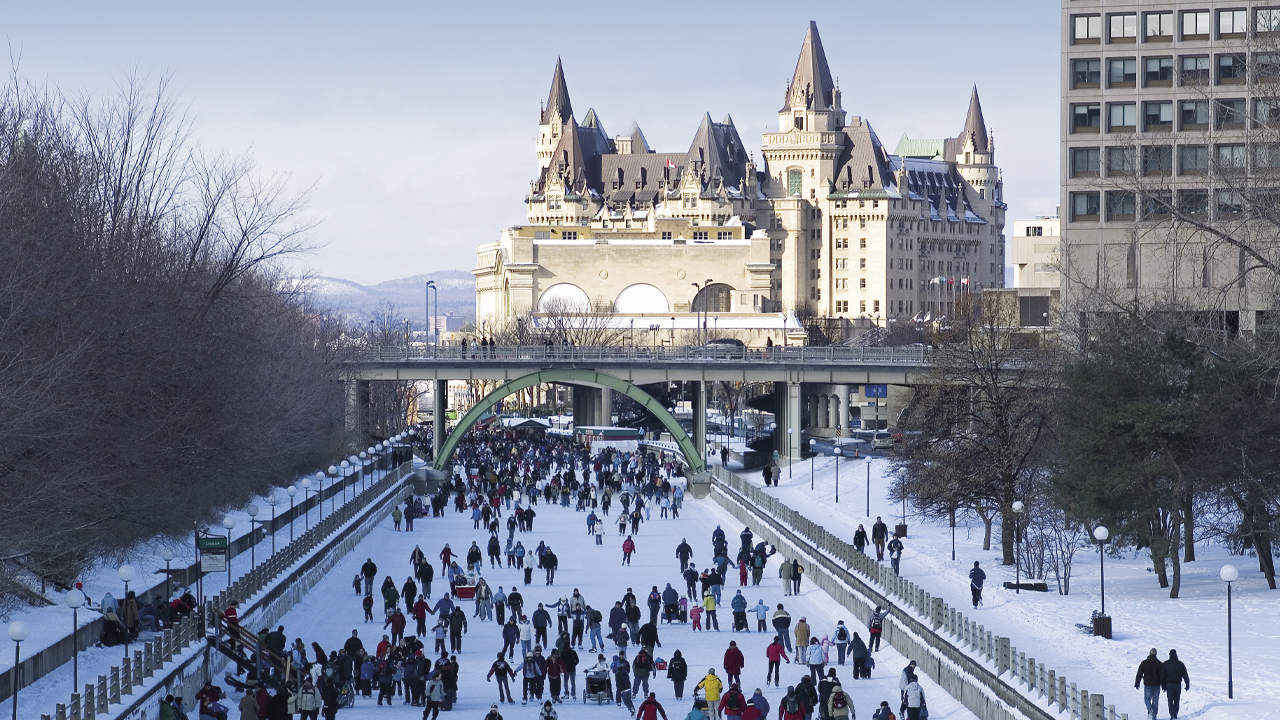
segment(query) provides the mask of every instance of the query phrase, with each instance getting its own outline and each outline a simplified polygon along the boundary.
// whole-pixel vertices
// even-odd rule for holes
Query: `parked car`
[[[745,357],[745,345],[742,341],[731,338],[721,338],[709,341],[703,345],[691,349],[691,354],[697,357],[708,358],[737,359]]]
[[[887,431],[876,431],[872,440],[872,449],[892,449],[895,444],[893,434]]]

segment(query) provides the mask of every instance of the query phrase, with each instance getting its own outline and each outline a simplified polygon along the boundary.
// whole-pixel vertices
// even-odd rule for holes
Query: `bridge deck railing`
[[[367,348],[355,352],[351,360],[356,363],[379,362],[425,362],[434,363],[465,360],[469,363],[529,363],[546,362],[617,363],[701,363],[834,364],[909,366],[925,367],[932,363],[932,350],[920,345],[894,347],[808,346],[787,347],[685,346],[576,346],[569,345],[457,346],[429,345],[424,347],[386,346]]]

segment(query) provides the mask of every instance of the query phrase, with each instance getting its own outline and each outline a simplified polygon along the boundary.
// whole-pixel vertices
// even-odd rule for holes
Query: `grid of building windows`
[[[1063,97],[1064,158],[1063,173],[1066,222],[1083,224],[1161,220],[1174,208],[1212,215],[1233,216],[1243,210],[1232,178],[1248,172],[1280,170],[1280,132],[1280,61],[1280,2],[1204,2],[1200,8],[1184,2],[1151,3],[1150,9],[1130,10],[1132,4],[1099,0],[1064,0]]]

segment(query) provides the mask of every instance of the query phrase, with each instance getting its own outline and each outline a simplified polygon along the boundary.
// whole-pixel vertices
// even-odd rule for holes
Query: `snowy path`
[[[902,574],[995,632],[1010,637],[1014,645],[1090,691],[1104,693],[1107,702],[1134,719],[1146,716],[1140,692],[1133,689],[1134,669],[1154,646],[1163,660],[1174,647],[1188,668],[1192,690],[1182,693],[1182,716],[1222,720],[1280,715],[1273,707],[1280,697],[1280,624],[1273,619],[1280,602],[1280,591],[1268,591],[1254,558],[1233,556],[1217,545],[1198,544],[1196,562],[1183,565],[1181,599],[1172,600],[1158,587],[1145,552],[1106,561],[1106,606],[1115,626],[1113,641],[1082,634],[1075,624],[1086,624],[1099,603],[1099,572],[1097,548],[1085,548],[1076,555],[1069,596],[1058,595],[1050,578],[1050,593],[1005,591],[1001,583],[1014,580],[1014,568],[1001,566],[998,545],[988,552],[981,549],[983,530],[980,520],[959,521],[956,530],[956,561],[950,561],[951,536],[948,524],[915,518],[909,505],[906,518],[909,528],[902,560]],[[766,491],[814,520],[835,514],[841,521],[824,524],[830,532],[850,541],[860,522],[869,533],[877,514],[893,529],[902,512],[902,505],[886,499],[890,461],[877,456],[870,464],[870,517],[866,515],[867,465],[864,458],[839,461],[839,505],[835,504],[836,476],[835,457],[819,457],[782,466],[780,485]],[[1235,700],[1227,699],[1226,594],[1217,570],[1228,561],[1241,570],[1233,591]],[[967,573],[977,559],[988,574],[983,606],[970,610]],[[740,474],[754,485],[763,485],[758,471]],[[1168,717],[1162,697],[1160,716]],[[998,525],[992,542],[998,544]],[[812,466],[814,490],[810,490]]]
[[[711,531],[720,522],[733,543],[741,529],[718,507],[707,500],[688,502],[680,520],[659,519],[656,513],[635,538],[638,548],[631,567],[621,568],[620,537],[608,533],[603,547],[594,546],[585,533],[585,514],[539,504],[534,532],[519,536],[531,548],[544,539],[561,558],[554,588],[546,588],[537,572],[532,586],[519,585],[528,607],[553,601],[579,587],[588,602],[608,607],[630,587],[642,598],[653,584],[683,587],[673,547],[685,536],[695,550],[695,565],[709,560]],[[446,541],[454,548],[466,548],[472,540],[485,541],[483,531],[472,530],[470,519],[450,511],[446,518],[418,521],[415,533],[394,532],[388,518],[315,589],[309,600],[297,605],[283,620],[290,643],[297,636],[337,649],[355,627],[370,646],[383,634],[379,625],[361,623],[362,611],[349,583],[367,556],[379,564],[379,576],[390,574],[400,584],[409,572],[409,555],[416,543],[433,559]],[[670,681],[661,675],[651,686],[673,720],[682,719],[691,706],[689,691],[711,666],[723,679],[722,657],[730,639],[737,640],[746,657],[743,681],[746,694],[764,685],[766,635],[732,633],[728,603],[737,586],[736,574],[724,592],[724,608],[720,613],[723,632],[692,633],[687,625],[661,625],[658,656],[668,658],[677,647],[688,659],[691,674],[684,701],[675,702]],[[500,644],[498,625],[472,619],[470,604],[464,601],[472,626],[463,641],[459,695],[452,717],[479,719],[497,698],[497,687],[483,678]],[[829,596],[808,586],[798,598],[783,597],[774,557],[766,570],[764,585],[743,591],[752,606],[760,596],[771,606],[783,601],[794,618],[807,617],[820,639],[846,614]],[[878,664],[871,680],[851,681],[851,666],[840,667],[838,673],[860,716],[866,718],[881,700],[888,700],[897,711],[897,675],[907,661],[887,647],[875,656]],[[420,718],[422,710],[408,706],[376,707],[373,699],[359,699],[355,708],[340,712],[339,718]],[[923,679],[932,717],[940,720],[974,717],[928,680]],[[581,704],[580,700],[556,706],[563,720],[624,716],[624,708]],[[783,665],[783,690],[769,689],[764,693],[775,709],[786,684],[794,684],[802,674],[796,666]],[[517,570],[486,570],[486,578],[507,588],[520,582]],[[524,707],[518,704],[502,706],[506,719],[536,717],[535,704]],[[435,582],[432,589],[438,598],[441,583]],[[583,666],[592,664],[583,652]]]

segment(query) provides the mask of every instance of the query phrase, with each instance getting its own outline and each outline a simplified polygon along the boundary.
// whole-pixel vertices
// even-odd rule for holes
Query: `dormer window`
[[[795,113],[793,116],[793,126],[795,129],[802,130],[804,129],[804,115],[801,113]]]

